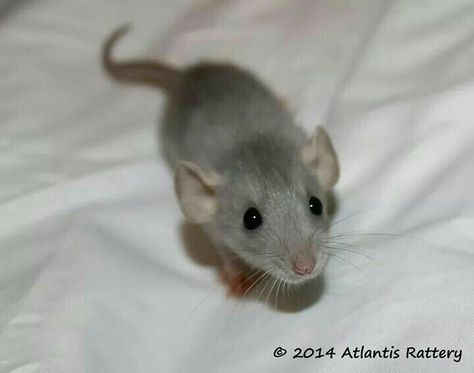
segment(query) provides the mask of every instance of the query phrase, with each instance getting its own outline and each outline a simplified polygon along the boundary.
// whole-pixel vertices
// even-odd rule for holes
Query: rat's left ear
[[[304,162],[316,175],[322,187],[326,190],[330,190],[336,183],[339,177],[339,167],[336,153],[329,137],[324,129],[320,127],[317,127],[312,136],[302,150],[302,157]]]

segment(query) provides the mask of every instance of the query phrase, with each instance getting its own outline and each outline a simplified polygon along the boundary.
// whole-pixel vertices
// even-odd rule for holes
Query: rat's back
[[[255,138],[263,136],[285,138],[291,143],[303,141],[303,132],[292,124],[290,115],[280,100],[263,84],[247,71],[228,64],[201,63],[183,71],[179,83],[170,95],[167,109],[164,118],[161,137],[168,160],[173,164],[179,159],[192,160],[203,167],[216,168],[217,164],[240,144],[247,143]]]

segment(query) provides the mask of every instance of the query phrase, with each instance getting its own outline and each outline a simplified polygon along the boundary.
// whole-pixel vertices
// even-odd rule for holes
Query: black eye
[[[262,223],[262,218],[258,210],[257,209],[252,207],[247,210],[244,215],[243,219],[243,223],[244,227],[248,230],[253,230],[260,226]]]
[[[311,212],[316,215],[321,215],[323,210],[323,207],[321,202],[317,197],[311,196],[309,202],[309,207]]]

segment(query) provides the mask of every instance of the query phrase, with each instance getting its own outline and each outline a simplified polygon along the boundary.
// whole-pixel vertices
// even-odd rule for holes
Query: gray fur
[[[316,277],[325,265],[326,255],[321,246],[328,232],[327,192],[336,182],[339,174],[337,158],[328,136],[321,128],[309,140],[302,129],[294,124],[291,115],[279,99],[249,72],[229,64],[201,63],[181,71],[158,62],[138,61],[115,62],[110,55],[114,43],[127,29],[122,27],[110,36],[104,45],[102,60],[105,70],[116,79],[155,85],[165,89],[169,95],[161,127],[162,150],[171,167],[176,170],[175,177],[176,192],[183,212],[192,221],[201,224],[221,254],[225,270],[231,277],[237,273],[235,263],[239,261],[263,272],[268,270],[271,275],[290,283],[298,283]],[[258,208],[263,219],[262,225],[255,230],[245,230],[242,217],[250,207]],[[298,260],[305,264],[316,261],[316,266],[310,274],[300,275],[292,267]],[[317,216],[310,212],[309,201],[311,196],[319,197],[323,205],[323,216]]]
[[[162,125],[162,139],[166,157],[174,169],[180,160],[192,161],[205,170],[212,170],[223,176],[225,182],[218,190],[218,208],[216,218],[203,226],[224,256],[228,249],[252,266],[263,269],[271,266],[273,274],[290,282],[299,282],[303,279],[291,272],[291,263],[294,255],[314,255],[317,259],[317,267],[313,275],[318,274],[325,261],[323,251],[318,249],[318,244],[326,233],[327,215],[323,218],[310,214],[308,202],[311,195],[319,197],[326,206],[326,195],[313,175],[302,162],[300,152],[308,138],[301,129],[294,124],[289,113],[278,99],[249,73],[231,65],[200,64],[184,71],[180,87],[170,97]],[[246,231],[241,223],[245,211],[252,206],[258,208],[263,218],[263,225],[255,231]]]

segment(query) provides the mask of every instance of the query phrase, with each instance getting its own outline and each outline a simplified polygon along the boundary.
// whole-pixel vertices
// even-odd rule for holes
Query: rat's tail
[[[116,42],[129,30],[129,25],[124,25],[113,32],[106,40],[102,49],[102,63],[103,67],[108,74],[118,80],[123,81],[145,84],[159,87],[169,91],[173,89],[177,84],[181,74],[177,69],[162,63],[142,60],[114,61],[110,54]]]

